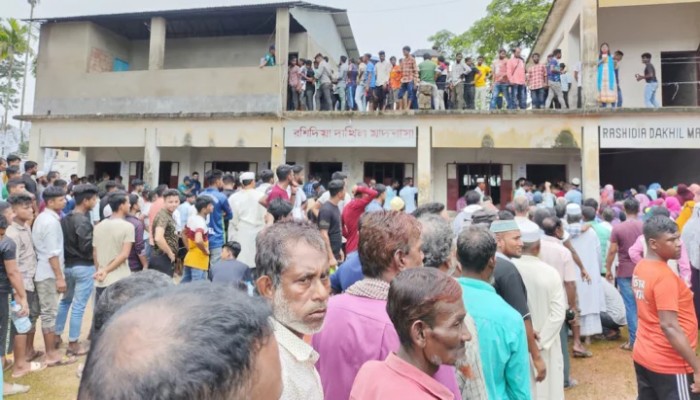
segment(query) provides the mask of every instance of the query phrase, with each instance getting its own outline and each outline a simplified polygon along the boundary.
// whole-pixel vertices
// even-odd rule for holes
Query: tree
[[[533,46],[542,25],[552,4],[552,0],[492,0],[487,9],[487,15],[474,23],[470,29],[460,35],[444,30],[438,32],[428,39],[437,45],[444,46],[445,53],[468,52],[484,56],[489,60],[502,48],[509,49],[515,47],[529,48]]]
[[[15,69],[18,64],[17,57],[23,55],[30,50],[27,41],[27,37],[30,28],[29,25],[22,24],[14,18],[10,18],[0,26],[0,60],[7,60],[7,74],[0,77],[5,79],[6,84],[3,105],[5,112],[3,121],[5,122],[5,130],[9,126],[8,117],[11,106],[11,98],[13,90],[13,78],[15,74]]]

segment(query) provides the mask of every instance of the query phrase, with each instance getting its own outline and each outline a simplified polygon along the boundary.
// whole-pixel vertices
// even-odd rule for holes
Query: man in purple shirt
[[[632,351],[635,342],[637,326],[637,310],[635,297],[632,288],[632,277],[635,266],[629,254],[629,250],[635,243],[637,239],[643,232],[643,224],[638,218],[640,206],[639,202],[633,198],[629,198],[624,201],[625,214],[627,218],[625,222],[614,226],[610,238],[610,245],[608,251],[606,262],[606,278],[612,283],[613,278],[612,269],[612,265],[616,255],[618,256],[618,266],[616,272],[616,279],[617,285],[622,296],[625,307],[628,325],[629,335],[629,342],[622,345],[621,348]]]
[[[129,195],[130,211],[125,220],[133,225],[135,229],[135,241],[128,258],[128,263],[131,271],[134,272],[141,271],[146,266],[148,262],[144,252],[145,246],[144,234],[145,228],[143,221],[137,217],[140,212],[140,197],[135,194]]]
[[[423,255],[421,250],[420,225],[414,217],[408,214],[393,211],[367,214],[362,220],[358,250],[364,278],[348,288],[344,294],[332,297],[329,301],[323,330],[312,337],[312,345],[320,356],[316,366],[320,374],[325,399],[347,400],[357,373],[365,362],[374,360],[384,361],[390,353],[398,351],[400,344],[398,335],[386,311],[390,283],[401,270],[423,266]],[[448,388],[457,398],[461,398],[453,367],[441,366],[434,378]]]

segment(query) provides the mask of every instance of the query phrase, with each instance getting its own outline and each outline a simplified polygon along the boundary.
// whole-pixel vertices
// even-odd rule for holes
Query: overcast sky
[[[401,48],[408,43],[413,49],[430,47],[427,37],[443,28],[459,33],[468,29],[472,23],[483,16],[490,0],[351,0],[306,0],[311,3],[344,9],[347,9],[356,41],[360,52],[371,52],[376,54],[380,50],[385,50],[389,54],[399,54]],[[263,4],[275,1],[245,0],[111,0],[41,0],[34,14],[38,17],[55,17],[175,9],[247,4]],[[29,4],[23,0],[0,0],[3,4],[0,8],[0,18],[12,17],[20,19],[29,17]],[[27,89],[27,100],[25,108],[30,111],[33,100],[34,82],[29,82]]]

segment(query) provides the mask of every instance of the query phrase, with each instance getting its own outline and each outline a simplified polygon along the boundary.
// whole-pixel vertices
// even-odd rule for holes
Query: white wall
[[[347,52],[342,42],[341,38],[331,14],[302,8],[291,8],[290,12],[293,18],[297,20],[307,31],[310,39],[320,47],[322,53],[335,61],[339,60],[340,55],[347,55]],[[312,53],[310,56],[316,55]],[[337,65],[337,62],[332,63]]]
[[[519,179],[516,171],[528,164],[544,164],[567,165],[567,179],[570,180],[575,177],[581,178],[581,158],[579,149],[483,149],[433,149],[432,156],[432,197],[434,201],[447,203],[447,164],[476,163],[512,164],[513,180]]]
[[[609,43],[613,51],[619,49],[624,52],[625,58],[620,65],[620,79],[625,107],[644,107],[644,82],[637,82],[634,77],[635,73],[643,73],[644,68],[641,62],[641,54],[648,51],[652,56],[652,63],[656,68],[658,78],[663,81],[661,74],[660,55],[662,51],[696,51],[700,43],[700,3],[690,3],[688,4],[600,8],[598,14],[599,41]],[[661,103],[661,86],[657,94],[657,100]]]

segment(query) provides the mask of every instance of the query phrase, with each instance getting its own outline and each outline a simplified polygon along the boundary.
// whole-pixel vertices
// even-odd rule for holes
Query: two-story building
[[[163,183],[174,185],[192,172],[215,168],[232,172],[273,168],[283,162],[305,165],[307,172],[327,177],[336,170],[347,171],[351,182],[375,179],[384,183],[413,176],[419,189],[419,201],[444,201],[453,210],[459,196],[476,184],[476,178],[486,178],[494,202],[504,204],[512,198],[513,182],[523,176],[537,183],[581,178],[586,196],[597,196],[601,182],[629,185],[655,180],[665,185],[697,179],[697,150],[700,146],[700,122],[697,108],[639,109],[633,103],[621,110],[600,110],[595,103],[595,70],[599,32],[604,29],[598,11],[606,7],[602,0],[556,0],[534,50],[544,53],[558,47],[583,63],[584,109],[487,112],[465,111],[418,111],[371,113],[343,112],[286,112],[287,67],[283,63],[291,53],[307,59],[320,51],[336,63],[342,54],[357,58],[358,52],[346,12],[301,2],[232,7],[48,19],[42,25],[38,58],[36,103],[33,114],[20,117],[32,121],[30,158],[38,159],[42,148],[78,149],[78,175],[108,173],[131,179],[143,178],[152,185]],[[260,68],[260,59],[272,43],[276,45],[278,66]],[[681,1],[687,12],[695,11],[700,2]],[[626,24],[630,38],[646,27]],[[400,49],[385,49],[388,55],[399,55]],[[630,54],[624,62],[632,66],[636,59]]]

